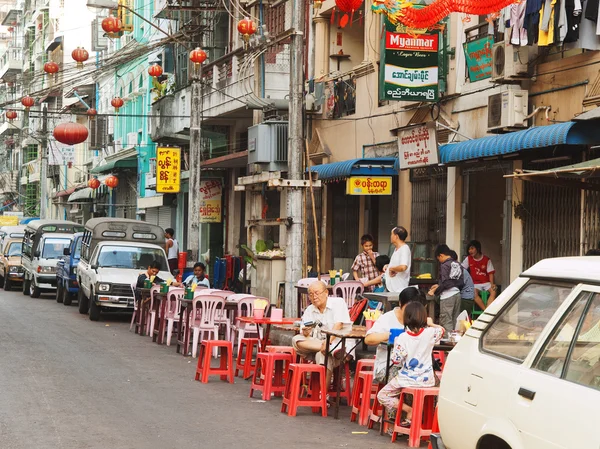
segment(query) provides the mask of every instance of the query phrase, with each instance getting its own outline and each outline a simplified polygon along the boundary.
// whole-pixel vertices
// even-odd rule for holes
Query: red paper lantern
[[[250,18],[246,18],[239,21],[237,25],[238,32],[241,34],[245,42],[249,41],[251,35],[252,35],[257,31],[257,26]]]
[[[33,106],[35,102],[35,101],[31,96],[27,95],[21,99],[21,103],[25,108],[26,110]]]
[[[343,29],[349,22],[351,23],[353,19],[354,13],[356,11],[362,6],[363,0],[335,0],[336,5],[339,11],[345,14],[341,15],[340,14],[339,25]],[[332,22],[334,19],[335,10],[332,14]]]
[[[192,62],[196,64],[201,64],[207,59],[207,55],[206,52],[198,47],[190,52],[190,56],[189,57]]]
[[[58,72],[59,72],[59,66],[56,62],[52,61],[48,61],[50,62],[45,63],[43,68],[45,73],[50,74],[54,74]]]
[[[95,118],[97,114],[97,110],[93,108],[89,108],[86,113],[90,119],[94,119]]]
[[[17,112],[13,110],[8,110],[5,115],[8,120],[11,121],[17,118]]]
[[[72,57],[77,63],[77,68],[82,69],[83,67],[83,62],[85,62],[89,57],[89,53],[85,49],[81,47],[77,47],[72,53]]]
[[[101,184],[99,180],[97,178],[93,178],[88,181],[88,187],[89,187],[95,190],[99,188]]]
[[[161,66],[157,64],[155,64],[150,67],[149,66],[148,72],[151,77],[156,77],[154,78],[161,76],[163,72],[163,70]]]
[[[118,33],[122,31],[122,22],[118,17],[110,16],[103,19],[101,23],[102,29],[107,33],[111,34]]]
[[[114,188],[118,186],[119,181],[117,177],[113,175],[111,175],[107,177],[104,182],[106,186],[111,187],[109,188]]]
[[[67,145],[73,145],[84,142],[88,136],[88,131],[86,127],[78,123],[63,123],[54,128],[53,135],[57,141]]]
[[[118,114],[119,109],[124,105],[124,103],[123,99],[119,97],[116,97],[111,100],[111,104],[115,109]]]

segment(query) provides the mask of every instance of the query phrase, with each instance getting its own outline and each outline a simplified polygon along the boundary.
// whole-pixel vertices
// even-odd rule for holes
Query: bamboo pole
[[[320,250],[320,241],[319,237],[315,203],[313,183],[312,180],[311,163],[310,159],[309,154],[308,142],[305,141],[306,163],[307,168],[309,177],[309,187],[311,195],[312,211],[314,228],[315,238],[317,268],[318,278],[320,281],[321,277]]]

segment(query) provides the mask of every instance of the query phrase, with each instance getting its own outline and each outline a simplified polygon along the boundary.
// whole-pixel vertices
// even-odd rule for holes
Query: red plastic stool
[[[292,356],[292,363],[296,363],[297,359],[297,354],[295,349],[291,346],[273,346],[271,345],[266,347],[266,352],[284,353],[291,354]]]
[[[233,366],[233,349],[232,342],[219,340],[203,340],[201,343],[195,380],[201,380],[202,383],[208,383],[208,377],[214,375],[219,375],[224,382],[228,377],[230,383],[234,383]],[[219,368],[211,368],[211,357],[213,348],[222,348],[219,352],[220,362]]]
[[[431,436],[434,418],[435,400],[439,393],[439,387],[433,387],[420,388],[414,387],[407,387],[402,389],[399,400],[399,404],[392,436],[392,442],[395,442],[398,433],[403,434],[408,434],[409,438],[408,443],[408,447],[420,447],[421,438]],[[400,427],[402,405],[406,394],[411,394],[413,397],[413,418],[410,427]]]
[[[271,392],[280,397],[285,391],[285,384],[287,368],[293,361],[292,355],[287,353],[266,352],[257,354],[256,366],[250,391],[250,397],[252,397],[255,390],[261,391],[263,400],[267,401],[271,399]]]
[[[443,372],[443,368],[445,364],[446,358],[446,353],[443,351],[439,351],[435,350],[437,351],[433,351],[433,358],[437,360],[439,363],[441,369]]]
[[[438,415],[438,407],[436,406],[434,413],[432,428],[431,429],[431,433],[439,433],[440,429],[439,430]],[[433,449],[433,447],[431,441],[430,441],[428,445],[428,449]]]
[[[240,370],[242,370],[242,376],[244,379],[248,379],[254,371],[256,366],[253,362],[253,352],[255,347],[259,349],[260,342],[258,338],[243,338],[239,341],[237,360],[236,358],[235,376],[237,377]]]
[[[318,413],[318,409],[321,408],[322,417],[327,417],[326,384],[326,371],[324,365],[312,364],[293,364],[289,364],[289,369],[288,374],[281,412],[285,414],[287,408],[288,416],[296,416],[297,407],[312,407],[313,413]],[[301,397],[302,389],[302,380],[305,374],[310,374],[310,381],[308,397]]]
[[[351,379],[349,363],[345,361],[343,369],[345,377],[345,388],[340,390],[340,398],[344,398],[346,400],[346,404],[351,405]],[[341,381],[339,380],[339,368],[337,367],[333,369],[333,378],[328,393],[331,399],[335,399],[337,396],[337,382]]]
[[[374,424],[380,422],[383,412],[383,408],[379,402],[377,396],[379,392],[385,385],[384,383],[380,383],[375,386],[375,398],[371,410],[368,423],[367,425],[368,429],[372,429]]]
[[[374,367],[375,359],[361,359],[357,361],[356,368],[355,372],[358,373],[362,371],[373,371]]]
[[[352,404],[352,408],[350,420],[352,422],[356,421],[358,415],[358,424],[365,427],[369,421],[371,405],[371,401],[373,398],[373,371],[365,371],[367,370],[358,372],[355,378],[355,383],[353,389]]]

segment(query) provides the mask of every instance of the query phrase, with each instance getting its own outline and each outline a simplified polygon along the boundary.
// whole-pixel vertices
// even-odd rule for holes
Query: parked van
[[[40,296],[41,292],[53,292],[56,288],[57,283],[56,276],[56,264],[63,255],[64,249],[70,245],[73,233],[83,231],[83,226],[74,222],[54,220],[36,220],[27,225],[23,239],[23,249],[22,262],[24,270],[23,295],[30,295],[35,298]]]
[[[12,234],[8,234],[2,239],[0,257],[0,286],[3,286],[6,291],[10,291],[15,284],[20,284],[23,282],[24,272],[22,265],[22,237],[11,237]]]
[[[161,266],[159,277],[166,279],[173,277],[168,270],[167,258],[164,249],[165,243],[164,230],[158,226],[134,220],[110,218],[95,218],[87,221],[82,242],[80,259],[77,269],[79,312],[83,314],[89,313],[90,320],[95,321],[99,319],[101,311],[134,311],[134,292],[135,284],[140,273],[144,272],[153,261],[159,262]]]
[[[21,225],[17,226],[0,226],[0,245],[4,246],[3,245],[3,240],[6,238],[17,238],[22,240],[26,227]]]
[[[73,235],[70,247],[64,249],[64,254],[57,264],[57,282],[56,299],[58,303],[62,303],[67,306],[71,304],[73,300],[77,297],[79,287],[77,280],[77,267],[80,259],[82,240],[84,233],[80,232]]]

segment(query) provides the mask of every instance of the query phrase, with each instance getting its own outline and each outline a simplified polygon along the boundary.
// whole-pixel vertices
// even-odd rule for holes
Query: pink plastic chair
[[[167,320],[166,341],[166,345],[170,346],[174,323],[179,321],[180,316],[180,301],[184,298],[185,292],[185,288],[171,288],[169,292],[165,310],[165,319]]]
[[[203,340],[205,333],[210,340],[211,333],[214,340],[218,340],[219,332],[219,327],[218,320],[223,317],[225,309],[225,299],[211,295],[197,294],[194,298],[192,305],[191,325],[187,332],[193,332],[192,347],[192,356],[196,358],[199,340]],[[213,357],[217,356],[217,352],[215,347]]]
[[[134,300],[134,310],[133,312],[129,330],[131,331],[133,328],[135,321],[138,316],[139,312],[138,307],[138,303],[136,299],[136,293],[137,283],[132,283],[131,286],[133,294]]]
[[[238,342],[245,337],[246,332],[256,336],[256,324],[240,323],[238,318],[244,316],[252,316],[253,313],[254,301],[259,298],[248,294],[247,297],[239,300],[237,307],[236,319],[235,324],[232,328],[231,340],[234,346],[235,346],[236,335]],[[262,329],[260,326],[258,338],[262,340]]]
[[[157,284],[151,287],[150,292],[150,307],[148,310],[148,316],[146,322],[147,323],[146,334],[152,338],[153,338],[153,332],[155,323],[156,313],[153,306],[154,302],[154,297],[155,293],[159,293],[161,286]]]
[[[339,296],[344,298],[349,309],[354,305],[355,299],[357,295],[363,293],[364,287],[362,283],[358,281],[343,281],[336,284],[333,288],[333,292],[334,296]]]
[[[232,320],[227,310],[226,313],[222,317],[217,319],[216,322],[220,325],[224,325],[226,329],[225,330],[226,339],[230,339],[231,331],[231,326]],[[221,290],[215,289],[208,289],[202,292],[204,294],[208,294],[214,296],[218,296],[226,300],[230,297],[234,295],[234,292],[230,291]]]

